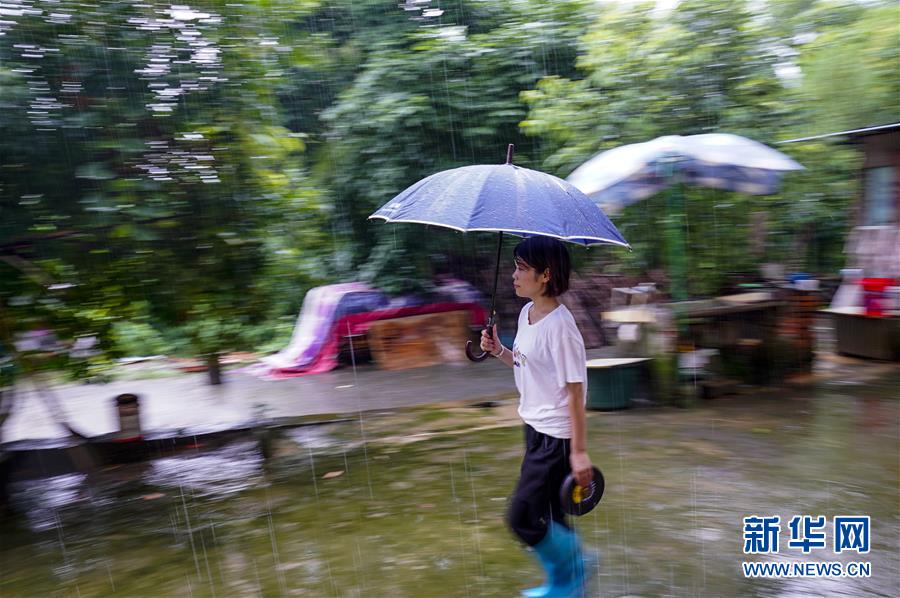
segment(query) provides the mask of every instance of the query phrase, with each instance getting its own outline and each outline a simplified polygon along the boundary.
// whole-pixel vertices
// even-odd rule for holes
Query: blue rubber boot
[[[546,535],[534,548],[539,560],[547,575],[547,580],[544,585],[523,591],[522,596],[529,598],[567,598],[584,596],[586,582],[596,571],[598,556],[593,552],[586,553],[582,550],[575,532],[555,522],[551,522]]]
[[[545,580],[542,585],[524,590],[520,595],[524,598],[541,598],[547,596],[551,588],[554,584],[556,573],[556,565],[555,561],[549,558],[550,554],[549,551],[540,552],[536,546],[531,549],[535,554],[537,559],[544,570],[545,574]]]

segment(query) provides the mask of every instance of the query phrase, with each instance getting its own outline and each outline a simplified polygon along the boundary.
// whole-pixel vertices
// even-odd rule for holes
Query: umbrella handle
[[[465,350],[467,358],[471,361],[476,362],[480,362],[486,359],[489,354],[487,351],[483,351],[479,354],[475,353],[473,348],[474,344],[470,339],[466,344]],[[484,329],[491,335],[495,321],[493,312],[488,318]]]
[[[480,355],[474,353],[473,348],[473,343],[471,340],[466,342],[465,352],[467,357],[470,361],[476,362],[480,362],[484,360],[488,357],[488,352],[482,351]]]

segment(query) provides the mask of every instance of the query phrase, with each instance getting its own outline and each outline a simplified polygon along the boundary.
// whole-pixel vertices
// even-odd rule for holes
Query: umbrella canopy
[[[496,315],[495,303],[503,233],[519,236],[546,236],[583,245],[609,244],[631,247],[598,206],[574,186],[552,175],[512,165],[513,144],[509,144],[506,164],[469,166],[439,172],[412,185],[388,202],[368,218],[397,223],[415,223],[442,227],[464,232],[497,232],[498,237],[494,284],[487,327],[491,331]],[[470,341],[466,347],[466,354],[473,362],[486,359],[487,353],[475,354]]]
[[[463,232],[484,231],[506,233],[518,236],[541,235],[583,245],[610,244],[629,247],[627,242],[598,206],[574,186],[555,176],[506,163],[495,165],[475,165],[439,172],[412,185],[371,215],[369,219],[383,219],[388,222],[416,223],[444,227]]]
[[[655,194],[674,182],[741,192],[756,195],[772,194],[778,190],[784,172],[803,168],[800,164],[783,154],[761,143],[733,134],[704,134],[689,136],[663,136],[648,142],[626,145],[598,154],[576,169],[567,180],[608,210],[629,205]]]

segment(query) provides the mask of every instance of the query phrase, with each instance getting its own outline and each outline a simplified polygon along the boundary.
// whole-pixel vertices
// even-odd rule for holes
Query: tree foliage
[[[527,112],[518,95],[545,75],[572,73],[577,39],[582,30],[579,21],[571,19],[583,9],[583,3],[503,2],[504,19],[492,14],[487,3],[465,3],[457,23],[446,19],[375,44],[362,69],[322,115],[328,127],[322,161],[329,166],[322,182],[332,193],[340,238],[349,253],[343,263],[350,269],[366,261],[365,275],[383,285],[400,289],[404,280],[427,277],[430,268],[424,259],[435,246],[424,242],[421,233],[386,231],[381,223],[366,222],[366,217],[403,188],[436,171],[476,163],[502,163],[508,142],[517,144],[516,163],[529,165],[540,141],[523,136],[518,125]]]
[[[307,181],[303,136],[286,128],[275,91],[285,63],[295,59],[289,45],[282,45],[269,25],[273,12],[294,15],[297,9],[266,2],[240,5],[209,3],[204,7],[104,4],[91,9],[64,2],[58,15],[26,14],[0,37],[3,130],[12,132],[0,141],[0,161],[3,165],[0,241],[6,257],[1,293],[8,337],[33,328],[50,328],[68,340],[81,335],[96,335],[113,354],[111,323],[132,318],[178,332],[194,353],[214,353],[240,345],[244,331],[271,314],[273,278],[293,290],[328,273],[313,273],[314,253],[323,242],[321,194]]]
[[[898,114],[896,95],[888,95],[900,64],[888,45],[878,40],[878,31],[894,29],[884,17],[895,8],[838,10],[816,3],[806,3],[806,18],[787,22],[778,19],[779,11],[792,12],[773,2],[766,13],[751,12],[748,4],[689,0],[664,15],[652,10],[650,5],[616,7],[597,17],[581,40],[577,78],[546,77],[522,96],[531,109],[521,125],[525,131],[548,141],[544,168],[565,175],[598,151],[663,135],[729,132],[772,144],[784,139],[828,131],[818,119],[821,110],[842,110],[825,97],[828,53],[846,51],[842,38],[864,40],[873,46],[871,67],[860,74],[883,82],[869,91],[853,86],[854,92],[868,97],[857,104],[870,110],[847,119],[862,127],[877,115]],[[836,270],[840,263],[841,237],[848,224],[847,212],[854,193],[854,171],[860,163],[856,153],[823,142],[778,148],[796,157],[808,170],[787,176],[781,193],[763,198],[703,189],[686,189],[687,256],[693,293],[711,294],[727,283],[729,273],[753,270],[762,261],[778,261],[798,269]],[[664,198],[658,197],[627,208],[617,222],[636,250],[624,264],[638,271],[664,265],[663,220],[668,217]],[[748,250],[760,235],[753,212],[765,213],[766,231],[763,254]],[[833,117],[826,126],[839,128],[839,120]],[[799,80],[795,69],[808,64]],[[812,37],[822,42],[809,44],[800,43]]]
[[[565,175],[598,151],[667,134],[731,132],[767,143],[896,120],[900,113],[900,65],[896,3],[839,3],[822,0],[776,0],[766,3],[685,0],[666,13],[648,4],[521,0],[465,0],[448,4],[386,0],[254,0],[238,4],[207,0],[188,5],[59,2],[49,9],[24,1],[0,22],[0,343],[11,353],[16,334],[49,329],[66,344],[91,335],[99,340],[99,352],[64,353],[57,364],[81,375],[116,353],[164,349],[203,354],[256,346],[296,312],[306,288],[324,282],[364,278],[393,293],[427,290],[436,254],[492,255],[492,240],[367,221],[367,216],[406,186],[437,170],[504,160],[506,143],[516,143],[516,163]],[[760,198],[707,190],[687,189],[688,257],[693,293],[712,293],[726,283],[729,272],[753,269],[761,260],[782,261],[794,268],[834,272],[839,265],[860,156],[850,148],[817,142],[780,146],[808,168],[788,176],[781,194]],[[666,265],[661,234],[666,198],[659,196],[627,208],[615,221],[636,249],[617,266],[637,273]],[[754,251],[760,218],[764,212],[767,234],[761,255]]]

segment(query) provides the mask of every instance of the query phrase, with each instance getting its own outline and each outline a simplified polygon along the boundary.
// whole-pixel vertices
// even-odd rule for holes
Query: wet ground
[[[133,465],[16,483],[12,501],[19,514],[0,522],[1,596],[280,596],[510,596],[539,578],[539,569],[509,535],[502,521],[507,497],[515,481],[521,453],[521,434],[511,397],[490,407],[472,407],[459,403],[356,414],[342,423],[282,430],[272,441],[273,458],[264,462],[253,439]],[[860,367],[856,362],[836,360],[826,366],[827,374],[788,389],[748,392],[703,403],[692,409],[660,408],[589,414],[589,451],[606,476],[607,490],[598,509],[575,522],[586,543],[600,550],[602,559],[592,596],[895,596],[900,582],[900,370],[890,366]],[[869,555],[833,555],[830,548],[807,555],[786,547],[788,519],[802,515],[870,515],[872,547]],[[745,580],[739,565],[743,560],[871,562],[871,578]],[[778,557],[745,557],[741,518],[751,515],[780,515],[782,552]]]
[[[468,363],[394,371],[379,370],[373,365],[348,367],[317,375],[273,381],[235,372],[225,374],[225,384],[210,387],[205,373],[120,381],[107,384],[73,384],[55,387],[49,401],[38,393],[32,384],[20,384],[12,414],[0,433],[0,441],[7,443],[28,441],[27,446],[51,446],[69,442],[68,433],[59,423],[62,418],[86,436],[97,436],[115,431],[118,425],[113,398],[120,393],[137,393],[141,400],[141,426],[150,435],[192,435],[251,425],[260,419],[279,419],[394,408],[428,403],[498,396],[515,390],[511,370],[495,359],[477,364]],[[590,352],[599,355],[602,349]]]

